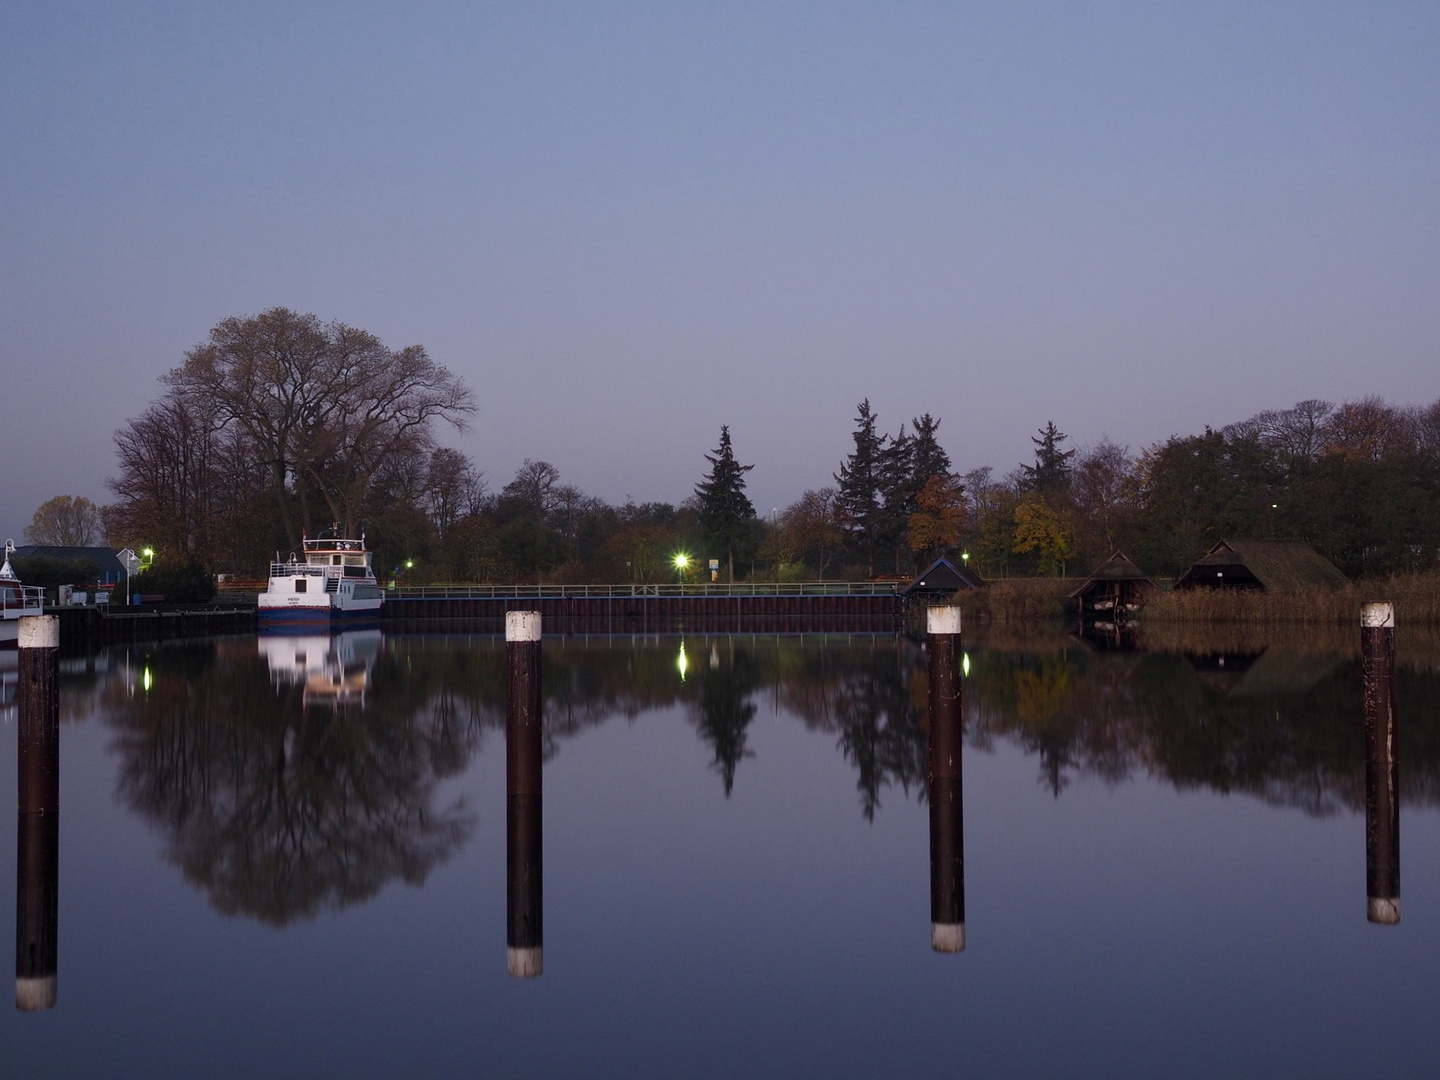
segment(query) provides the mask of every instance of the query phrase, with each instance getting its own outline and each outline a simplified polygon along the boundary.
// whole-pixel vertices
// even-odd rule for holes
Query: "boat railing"
[[[325,566],[311,565],[306,563],[290,562],[277,563],[273,562],[270,565],[269,577],[314,576],[321,577],[326,576],[328,571],[341,569]]]
[[[43,586],[23,586],[19,587],[19,596],[17,597],[13,588],[0,590],[0,612],[9,613],[18,611],[22,613],[31,612],[38,614],[43,612],[45,597],[45,590]]]

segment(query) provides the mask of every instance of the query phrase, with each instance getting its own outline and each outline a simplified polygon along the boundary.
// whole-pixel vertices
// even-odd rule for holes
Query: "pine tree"
[[[882,454],[880,474],[882,499],[881,524],[878,546],[893,559],[895,574],[901,573],[901,554],[904,547],[904,535],[917,493],[913,487],[914,459],[914,441],[902,423],[897,435],[890,439]]]
[[[1076,453],[1075,449],[1061,450],[1058,445],[1068,438],[1051,421],[1031,440],[1035,445],[1035,464],[1031,466],[1022,464],[1024,489],[1042,493],[1061,492],[1069,489],[1071,478],[1070,460]]]
[[[912,488],[918,494],[933,477],[949,475],[952,465],[948,455],[938,442],[936,435],[941,421],[927,413],[911,421],[914,430],[912,456]]]
[[[705,455],[711,466],[709,474],[695,489],[701,525],[711,540],[726,551],[729,580],[734,581],[735,551],[752,537],[751,525],[756,516],[754,507],[744,492],[745,485],[744,474],[752,469],[754,465],[739,465],[735,459],[728,426],[722,426],[720,442],[714,454]]]
[[[838,487],[838,500],[852,544],[866,558],[870,575],[874,576],[876,552],[883,525],[882,466],[887,437],[876,431],[877,419],[866,398],[860,403],[853,436],[854,448],[834,477]]]

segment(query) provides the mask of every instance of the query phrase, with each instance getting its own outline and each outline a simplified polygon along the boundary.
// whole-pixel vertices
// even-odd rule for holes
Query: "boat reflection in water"
[[[272,681],[275,686],[298,685],[303,687],[302,707],[364,705],[370,673],[380,652],[383,640],[382,632],[376,629],[343,632],[335,635],[268,635],[257,638],[260,653],[268,663]]]

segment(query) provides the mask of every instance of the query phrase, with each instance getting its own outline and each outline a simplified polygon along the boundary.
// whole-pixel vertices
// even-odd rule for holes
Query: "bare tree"
[[[458,519],[477,512],[485,491],[485,483],[482,475],[464,454],[451,448],[436,448],[430,456],[424,488],[424,498],[439,535],[444,538]]]
[[[86,497],[56,496],[41,504],[34,513],[31,524],[24,530],[24,538],[27,544],[68,547],[82,547],[94,545],[101,536],[102,528],[100,510]]]
[[[1113,552],[1118,545],[1120,519],[1133,487],[1133,475],[1136,463],[1126,448],[1117,444],[1107,438],[1082,451],[1073,473],[1073,494],[1082,516],[1098,528],[1107,552]]]
[[[462,427],[476,405],[459,378],[432,360],[419,345],[392,352],[371,333],[337,322],[323,323],[315,316],[275,307],[254,317],[225,319],[211,331],[208,342],[187,352],[184,362],[165,377],[177,395],[213,408],[222,426],[239,425],[269,471],[271,492],[289,542],[298,543],[300,528],[311,529],[320,502],[329,516],[353,534],[381,463],[395,454],[433,449],[432,424],[438,420]],[[293,480],[300,519],[297,523],[289,485]]]

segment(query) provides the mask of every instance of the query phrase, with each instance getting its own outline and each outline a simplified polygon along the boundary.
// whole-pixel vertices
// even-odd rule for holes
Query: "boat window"
[[[342,561],[342,557],[338,554],[332,556],[332,565],[340,565]]]
[[[307,579],[299,578],[294,581],[294,591],[297,593],[301,593],[306,592],[308,583]]]

